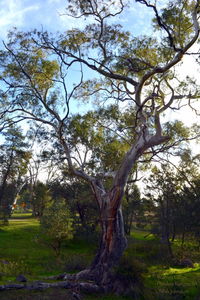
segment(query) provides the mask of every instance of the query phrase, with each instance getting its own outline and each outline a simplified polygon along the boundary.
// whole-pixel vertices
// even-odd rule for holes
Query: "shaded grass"
[[[100,295],[99,296],[97,295],[84,295],[86,296],[82,299],[93,300],[97,299],[102,300],[127,300],[131,299],[130,300],[134,298],[130,297],[116,296],[111,294],[109,295],[102,295],[104,296]]]
[[[133,229],[131,233],[131,237],[136,240],[139,241],[144,241],[155,240],[155,236],[148,231],[146,230]]]
[[[72,291],[64,289],[51,289],[53,288],[46,290],[42,291],[18,290],[17,293],[13,291],[9,291],[1,292],[1,300],[58,300],[56,299],[63,300],[74,300],[75,298],[72,293]],[[120,296],[108,295],[94,295],[83,294],[80,299],[87,300],[131,300],[134,298]]]

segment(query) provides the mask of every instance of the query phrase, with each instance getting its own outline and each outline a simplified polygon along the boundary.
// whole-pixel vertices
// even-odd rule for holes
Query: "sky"
[[[65,13],[65,6],[66,2],[62,0],[33,0],[0,0],[0,34],[1,38],[5,39],[8,31],[14,27],[17,27],[18,29],[29,30],[35,28],[42,28],[42,26],[50,31],[61,30],[65,28],[67,22],[66,17],[58,15]]]
[[[17,27],[18,29],[29,30],[35,28],[42,28],[46,29],[50,31],[64,31],[68,29],[77,25],[77,21],[82,26],[84,21],[73,19],[68,16],[64,15],[66,11],[65,9],[67,1],[65,0],[0,0],[0,36],[1,40],[6,38],[7,32],[13,28],[13,27]],[[130,7],[129,11],[129,15],[124,16],[120,17],[120,21],[124,26],[128,22],[130,31],[134,30],[134,32],[146,33],[150,29],[149,22],[148,22],[151,18],[151,12],[144,5],[142,10],[138,10],[139,4],[136,3]],[[128,21],[131,17],[132,20],[131,25]]]

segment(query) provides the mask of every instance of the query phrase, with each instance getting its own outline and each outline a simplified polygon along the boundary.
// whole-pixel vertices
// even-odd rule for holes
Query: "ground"
[[[76,272],[86,267],[90,262],[96,251],[97,242],[87,241],[77,238],[63,243],[62,250],[60,257],[56,257],[50,248],[39,241],[39,222],[29,214],[14,214],[10,221],[10,225],[1,227],[0,232],[0,285],[5,283],[16,282],[16,276],[19,274],[26,276],[29,282],[36,281],[48,281],[47,277],[59,274],[65,272]],[[190,256],[194,263],[194,268],[178,268],[170,266],[160,246],[159,241],[145,230],[134,229],[129,240],[129,246],[125,254],[118,271],[122,279],[133,279],[136,283],[136,289],[143,289],[136,293],[137,299],[152,300],[157,300],[180,299],[189,300],[200,299],[200,256],[198,246],[193,240],[189,240],[183,248],[177,239],[175,243],[174,250],[178,256]],[[60,299],[74,299],[72,296],[73,291],[62,289],[49,289],[44,291],[30,291],[24,290],[0,292],[0,300],[7,300],[35,299],[39,300]],[[90,300],[94,299],[109,300],[135,299],[132,297],[125,297],[113,295],[85,295],[81,298]]]

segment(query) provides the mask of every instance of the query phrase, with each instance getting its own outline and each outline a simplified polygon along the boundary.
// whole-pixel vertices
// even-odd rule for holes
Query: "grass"
[[[28,214],[27,218],[19,219],[18,215],[9,221],[9,226],[2,227],[0,234],[0,274],[2,269],[5,271],[3,277],[10,276],[16,276],[15,268],[21,271],[25,275],[32,277],[51,275],[59,273],[64,270],[65,262],[72,254],[78,256],[82,255],[82,259],[88,260],[93,256],[94,247],[90,248],[88,244],[83,241],[66,242],[63,246],[60,260],[56,259],[52,250],[45,245],[40,244],[36,241],[39,234],[39,223],[37,219],[31,218]]]
[[[39,225],[38,220],[31,218],[25,219],[16,219],[10,220],[10,225],[3,227],[3,231],[1,231],[1,238],[2,242],[0,244],[0,260],[3,260],[7,263],[8,269],[11,264],[16,263],[19,267],[23,265],[25,273],[29,275],[34,275],[38,274],[43,271],[44,262],[48,262],[49,258],[49,251],[44,247],[36,243],[36,237],[38,233]]]
[[[87,266],[94,255],[95,249],[95,245],[90,245],[86,242],[82,240],[75,240],[67,241],[63,244],[61,256],[58,260],[47,246],[36,243],[39,232],[39,221],[35,218],[32,217],[30,213],[26,214],[17,213],[13,215],[9,222],[9,226],[3,226],[0,230],[0,284],[3,284],[16,281],[16,276],[21,273],[26,276],[29,281],[42,280],[43,277],[59,274],[66,271],[69,272],[78,271]],[[0,299],[3,300],[27,300],[31,299],[35,300],[58,299],[73,299],[70,292],[62,289],[49,289],[45,291],[28,291],[24,290],[0,292]],[[84,295],[84,299],[121,300],[129,298],[113,296],[102,296]]]
[[[159,295],[155,295],[155,299],[182,299],[189,300],[200,299],[196,297],[200,296],[200,268],[198,264],[194,269],[188,268],[172,268],[164,269],[156,267],[149,268],[149,274],[146,279],[146,283],[149,287],[154,289],[154,291],[159,291]]]
[[[67,241],[63,244],[61,255],[59,259],[55,257],[53,252],[46,245],[42,245],[37,242],[37,237],[39,234],[39,223],[37,219],[32,217],[30,213],[19,213],[14,215],[10,221],[10,225],[1,227],[0,232],[0,284],[10,281],[15,281],[17,275],[21,273],[27,277],[29,281],[36,280],[41,280],[45,277],[62,273],[63,272],[76,272],[87,266],[90,262],[94,255],[96,246],[79,239]],[[153,235],[149,235],[147,231],[134,229],[129,240],[129,246],[125,253],[126,257],[135,264],[136,270],[145,269],[148,271],[143,274],[145,287],[143,300],[165,300],[176,299],[192,300],[197,299],[200,295],[200,255],[195,244],[191,241],[185,246],[181,248],[179,241],[175,243],[174,250],[177,254],[184,253],[190,253],[192,258],[195,263],[195,268],[179,268],[171,267],[167,261],[157,239]],[[52,296],[56,293],[60,299],[70,299],[70,291],[49,289],[48,291],[35,292],[33,291],[1,292],[1,299],[17,300],[24,299],[57,299]],[[119,297],[112,295],[100,296],[102,295],[84,295],[83,299],[93,300],[113,300],[134,299],[126,297]]]
[[[153,234],[150,233],[146,230],[133,229],[131,233],[131,237],[136,240],[139,241],[144,241],[155,240],[155,236],[154,238]]]
[[[200,255],[196,241],[190,239],[183,247],[178,239],[173,246],[174,253],[180,258],[190,257],[194,263],[194,268],[181,268],[171,267],[159,242],[154,236],[148,235],[146,231],[140,230],[134,230],[131,234],[131,238],[129,241],[129,246],[126,252],[130,260],[132,257],[136,257],[141,263],[145,263],[149,271],[144,275],[145,294],[146,292],[145,300],[168,300],[175,299],[194,300],[200,299]]]

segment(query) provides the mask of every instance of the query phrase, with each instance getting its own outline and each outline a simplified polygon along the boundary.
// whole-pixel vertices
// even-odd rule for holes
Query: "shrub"
[[[73,272],[80,271],[84,269],[89,265],[90,261],[90,257],[89,257],[85,255],[79,254],[73,255],[75,254],[71,254],[64,260],[66,261],[65,266],[65,270],[68,272]]]
[[[64,240],[73,238],[72,237],[72,221],[70,217],[70,213],[69,210],[64,201],[60,201],[53,204],[48,208],[45,209],[43,215],[40,219],[40,232],[39,241],[49,246],[53,249],[56,256],[60,256],[61,245]]]
[[[116,285],[114,288],[115,292],[120,294],[120,293],[124,294],[124,293],[128,296],[132,296],[134,300],[135,299],[142,299],[143,291],[144,287],[143,284],[144,278],[143,280],[143,275],[146,271],[147,273],[147,268],[145,264],[142,262],[134,258],[133,258],[126,255],[124,256],[123,256],[118,266],[115,270],[116,281]]]
[[[74,233],[74,238],[77,240],[83,240],[89,243],[98,244],[99,240],[99,236],[100,234],[97,228],[95,228],[97,229],[92,231],[89,227],[85,227],[79,226],[80,227],[76,227]],[[74,227],[73,228],[74,230]]]
[[[28,265],[22,260],[18,261],[7,261],[1,260],[0,263],[0,276],[15,276],[21,273],[22,274],[30,274],[30,270]]]

